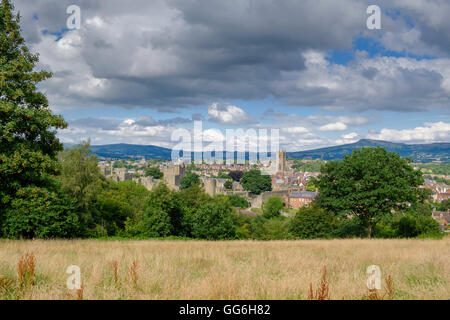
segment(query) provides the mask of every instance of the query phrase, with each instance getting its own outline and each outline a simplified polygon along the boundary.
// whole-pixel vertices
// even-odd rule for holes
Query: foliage
[[[415,162],[414,166],[423,169],[424,173],[428,173],[440,175],[450,175],[450,163],[438,163],[420,164],[416,164]]]
[[[60,192],[52,192],[52,176],[58,173],[57,153],[62,150],[62,145],[56,137],[56,130],[67,127],[66,123],[61,116],[54,115],[48,107],[48,101],[44,94],[37,91],[37,83],[51,77],[51,73],[42,71],[38,72],[34,71],[35,64],[38,60],[38,55],[30,53],[20,33],[19,16],[13,14],[13,7],[8,0],[2,0],[0,7],[0,148],[0,211],[4,216],[0,216],[0,224],[3,219],[8,219],[8,235],[24,233],[30,236],[43,235],[52,236],[56,234],[47,220],[49,216],[36,217],[37,212],[31,202],[36,201],[42,205],[50,205],[54,210],[50,215],[54,214],[57,220],[53,226],[60,225],[62,235],[72,229],[72,219],[64,219],[64,215],[73,216],[69,211],[70,203],[63,203],[67,198]],[[40,221],[47,224],[35,232],[16,227],[13,221],[33,216],[33,220],[25,223],[29,226]],[[20,216],[16,219],[11,216],[13,208],[20,209]],[[65,220],[69,225],[62,225]],[[34,194],[28,194],[31,190]]]
[[[229,177],[234,181],[239,182],[241,179],[243,175],[243,172],[238,170],[231,170],[228,174]]]
[[[146,207],[141,217],[137,222],[133,221],[129,218],[125,223],[125,233],[129,235],[134,237],[147,238],[151,238],[168,236],[171,234],[172,228],[169,215],[160,207],[155,207],[151,206]]]
[[[271,191],[272,189],[271,183],[271,179],[269,175],[261,175],[261,171],[252,169],[244,173],[241,179],[241,183],[244,189],[254,194],[260,194],[266,191]]]
[[[160,183],[151,192],[148,201],[147,206],[150,206],[152,208],[159,208],[166,213],[167,213],[170,219],[171,229],[171,234],[176,235],[185,235],[186,231],[183,225],[184,212],[182,206],[182,200],[177,192],[170,190],[164,183]]]
[[[298,170],[298,171],[307,172],[319,172],[321,171],[321,167],[327,162],[321,159],[304,162],[302,161],[304,160],[298,160],[296,159],[291,167]]]
[[[446,200],[441,201],[443,202],[438,203],[437,208],[438,211],[446,211],[450,210],[450,199],[446,199]]]
[[[333,232],[333,236],[339,238],[360,238],[365,236],[366,232],[362,224],[359,220],[357,216],[350,218],[345,217],[338,220],[336,228]]]
[[[61,166],[61,174],[59,178],[62,188],[70,194],[76,201],[82,210],[87,210],[94,200],[98,192],[102,189],[106,182],[98,167],[98,160],[96,155],[90,153],[90,141],[80,143],[77,147],[66,150],[59,155],[59,158]]]
[[[276,196],[272,196],[267,199],[267,200],[263,205],[263,216],[266,218],[271,219],[269,218],[279,217],[281,213],[281,211],[284,207],[284,204],[281,198]]]
[[[201,239],[215,240],[232,239],[236,237],[236,233],[232,209],[226,202],[214,201],[205,204],[198,209],[194,214],[193,218],[192,233],[194,237]]]
[[[284,217],[280,216],[274,218],[268,219],[261,217],[254,218],[251,227],[251,238],[258,240],[282,240],[291,238],[291,234],[289,230],[290,226],[289,222],[290,220]]]
[[[126,220],[137,217],[143,212],[149,197],[150,193],[144,186],[138,184],[133,181],[126,181],[116,182],[110,181],[109,186],[101,191],[97,196],[93,212],[93,219],[92,223],[95,225],[94,230],[104,230],[108,236],[118,235],[124,229]]]
[[[229,190],[231,190],[233,188],[233,184],[232,180],[228,180],[224,183],[224,187]]]
[[[439,225],[432,217],[423,215],[419,213],[410,210],[403,213],[402,212],[389,216],[384,217],[376,227],[374,231],[374,236],[380,238],[409,238],[416,237],[420,235],[427,235],[427,236],[440,234]]]
[[[12,201],[10,206],[6,210],[3,225],[3,236],[9,238],[69,238],[77,236],[79,229],[79,224],[78,217],[75,212],[75,205],[73,201],[57,187],[51,189],[39,187],[26,187],[19,190]]]
[[[337,221],[335,217],[332,213],[320,208],[313,206],[307,206],[299,209],[295,217],[291,220],[290,231],[294,237],[302,239],[327,238],[331,238],[337,225]]]
[[[317,187],[313,180],[311,181],[309,181],[306,185],[305,189],[307,190],[305,191],[315,192],[317,188]]]
[[[231,206],[235,207],[244,208],[248,208],[249,204],[247,200],[244,198],[237,195],[228,195],[227,197],[229,202]]]
[[[194,185],[200,185],[200,179],[198,175],[192,172],[187,172],[185,176],[181,179],[180,186],[180,188],[181,190],[186,189]]]
[[[385,215],[389,215],[392,210],[401,210],[405,208],[407,203],[416,204],[419,198],[419,192],[417,188],[423,181],[421,172],[413,169],[408,163],[408,159],[402,159],[398,154],[388,152],[382,148],[364,148],[360,150],[354,150],[352,154],[345,157],[341,162],[333,161],[326,163],[322,168],[322,173],[316,181],[320,191],[318,199],[320,206],[338,215],[343,216],[350,214],[358,216],[367,228],[367,235],[371,237],[373,226]]]
[[[163,173],[161,172],[159,167],[148,167],[145,172],[145,176],[150,176],[154,178],[155,179],[162,179],[163,177]]]

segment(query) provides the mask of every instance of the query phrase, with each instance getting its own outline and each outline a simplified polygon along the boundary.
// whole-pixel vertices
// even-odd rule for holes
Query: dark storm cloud
[[[353,110],[382,109],[405,111],[448,106],[450,88],[445,84],[450,76],[448,62],[436,61],[422,67],[398,66],[395,59],[379,60],[377,65],[371,65],[371,58],[362,58],[345,66],[336,67],[310,54],[311,50],[325,54],[330,50],[351,48],[354,38],[361,35],[377,37],[387,45],[408,47],[408,40],[411,36],[403,19],[394,20],[383,14],[383,32],[369,33],[366,28],[366,9],[369,1],[299,0],[228,0],[156,0],[152,1],[50,0],[35,1],[31,7],[28,0],[16,0],[17,8],[23,12],[23,27],[25,36],[41,54],[41,64],[59,76],[43,84],[52,104],[60,108],[93,105],[153,108],[165,112],[174,112],[182,108],[234,100],[257,100],[273,96],[293,106],[347,107]],[[438,1],[415,1],[416,5],[399,0],[392,2],[380,1],[390,9],[398,8],[413,17],[418,39],[444,52],[450,39],[448,21],[444,14],[449,6],[445,4],[441,13],[435,5]],[[42,35],[40,31],[58,32],[65,28],[67,16],[65,9],[70,4],[80,5],[82,17],[81,30],[67,32],[58,43],[49,35]]]

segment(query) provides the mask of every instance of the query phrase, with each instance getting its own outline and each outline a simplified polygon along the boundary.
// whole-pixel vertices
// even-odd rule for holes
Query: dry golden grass
[[[327,294],[332,299],[368,299],[366,268],[370,265],[380,265],[384,284],[389,274],[392,278],[395,287],[390,295],[393,299],[450,299],[450,237],[440,240],[329,240],[261,242],[253,241],[208,242],[198,241],[98,241],[94,240],[52,241],[0,241],[0,299],[235,299],[307,299],[310,292],[310,283],[314,288],[323,287],[323,269],[326,265]],[[33,285],[22,288],[18,286],[17,262],[27,253],[35,255]],[[65,273],[68,265],[77,265],[81,268],[82,290],[68,290],[65,284],[69,275]]]

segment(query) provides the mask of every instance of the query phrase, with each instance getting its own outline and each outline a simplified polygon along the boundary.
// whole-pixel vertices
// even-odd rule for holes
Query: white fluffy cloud
[[[324,125],[318,128],[319,131],[344,131],[348,129],[347,125],[341,122],[335,122],[337,123],[332,123]]]
[[[401,130],[384,128],[380,132],[368,134],[367,137],[371,139],[391,141],[397,142],[414,143],[423,143],[442,142],[446,142],[450,141],[450,123],[442,122],[437,122],[433,123],[426,123],[422,126],[411,129],[405,129]]]
[[[222,104],[216,103],[212,103],[208,109],[209,121],[218,123],[222,124],[233,125],[246,124],[250,122],[249,116],[247,114],[244,110],[236,106],[232,105]]]

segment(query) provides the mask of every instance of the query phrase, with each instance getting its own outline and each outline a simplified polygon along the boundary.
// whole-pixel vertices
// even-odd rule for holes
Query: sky
[[[172,133],[181,127],[191,131],[195,121],[202,121],[205,141],[213,141],[228,129],[279,129],[280,145],[290,152],[355,142],[361,139],[373,139],[412,144],[417,143],[450,142],[450,0],[385,0],[373,1],[341,0],[129,0],[13,0],[16,10],[20,11],[22,33],[30,49],[41,56],[36,68],[53,72],[53,77],[38,86],[47,95],[51,109],[65,118],[70,126],[57,134],[63,143],[78,143],[89,138],[93,144],[127,143],[173,147]],[[367,7],[374,4],[381,8],[381,29],[367,29]],[[81,13],[80,29],[67,30],[68,5],[78,5]]]

